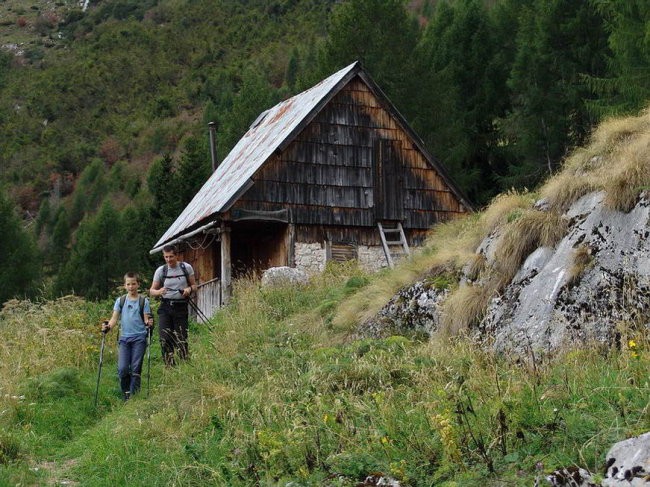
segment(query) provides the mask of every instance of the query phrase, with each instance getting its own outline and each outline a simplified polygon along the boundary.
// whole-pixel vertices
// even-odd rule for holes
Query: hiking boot
[[[128,401],[130,398],[130,391],[129,393],[128,391],[123,393],[123,399],[124,401]]]

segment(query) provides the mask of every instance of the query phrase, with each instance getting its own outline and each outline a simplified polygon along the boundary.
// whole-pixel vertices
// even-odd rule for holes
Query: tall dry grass
[[[414,249],[411,256],[399,262],[395,269],[386,269],[371,280],[370,284],[350,298],[340,304],[333,319],[333,324],[337,329],[353,331],[356,326],[374,316],[390,299],[399,289],[425,277],[432,277],[431,272],[436,269],[442,272],[460,268],[473,257],[475,249],[480,241],[481,225],[477,215],[471,215],[439,225],[432,229],[424,247],[420,249]]]
[[[97,311],[88,306],[79,298],[69,296],[58,300],[42,303],[13,300],[5,303],[0,316],[0,401],[5,394],[15,395],[18,384],[26,379],[58,368],[69,367],[87,367],[97,358],[101,341],[100,318]]]
[[[609,208],[620,211],[629,211],[636,203],[639,193],[650,186],[650,108],[636,116],[609,119],[601,123],[595,130],[587,146],[576,150],[568,157],[561,172],[548,180],[540,190],[542,197],[546,199],[554,211],[563,212],[575,201],[589,192],[600,190],[606,191],[606,204]]]
[[[358,323],[362,323],[371,318],[393,297],[398,290],[420,279],[435,277],[436,273],[448,274],[453,276],[460,273],[462,269],[473,269],[473,274],[478,274],[485,269],[485,256],[476,253],[476,249],[484,238],[505,226],[508,222],[521,216],[534,202],[534,194],[511,191],[496,197],[493,201],[483,212],[469,215],[434,227],[429,234],[423,248],[414,250],[411,257],[399,263],[395,269],[383,271],[379,279],[373,279],[369,285],[339,306],[333,320],[334,327],[343,330],[354,330]],[[467,328],[469,323],[475,321],[495,291],[478,285],[455,291],[448,300],[449,312],[445,314],[451,321],[444,327],[450,332],[454,333]],[[539,235],[542,240],[546,239],[545,235]]]
[[[547,212],[535,210],[527,210],[519,218],[507,225],[496,245],[494,268],[499,277],[502,286],[511,281],[529,254],[539,247],[553,247],[565,235],[567,228],[567,221],[554,212]]]

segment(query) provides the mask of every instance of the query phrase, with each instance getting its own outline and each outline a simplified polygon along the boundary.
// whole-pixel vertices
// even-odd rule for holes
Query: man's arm
[[[182,293],[184,297],[189,297],[192,293],[196,291],[197,287],[195,279],[194,274],[188,276],[188,282],[189,286],[183,289],[183,293]]]
[[[150,296],[156,297],[157,296],[162,296],[167,290],[166,288],[162,287],[161,288],[161,283],[158,281],[154,280],[149,291]]]

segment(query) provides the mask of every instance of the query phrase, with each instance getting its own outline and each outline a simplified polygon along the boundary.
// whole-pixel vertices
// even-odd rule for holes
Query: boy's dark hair
[[[178,253],[177,248],[175,245],[170,244],[163,246],[163,252],[171,253],[176,254]]]
[[[139,282],[139,277],[137,273],[133,272],[127,272],[124,276],[124,278],[125,282],[127,278],[131,278],[134,279]]]

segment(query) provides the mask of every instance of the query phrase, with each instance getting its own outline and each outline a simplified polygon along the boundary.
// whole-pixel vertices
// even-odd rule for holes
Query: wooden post
[[[231,231],[230,227],[226,226],[225,222],[221,222],[221,231],[220,235],[221,239],[221,283],[222,305],[228,305],[231,295],[232,284],[231,255]]]
[[[295,224],[289,223],[287,231],[287,236],[285,242],[287,249],[287,267],[295,267]]]

